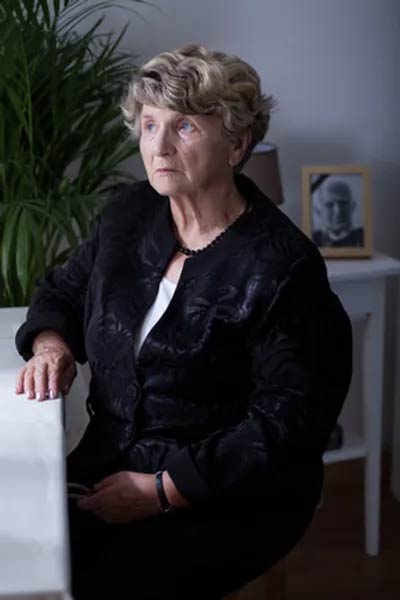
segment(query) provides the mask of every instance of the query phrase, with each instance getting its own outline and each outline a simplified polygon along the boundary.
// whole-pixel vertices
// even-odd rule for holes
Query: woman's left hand
[[[110,523],[125,523],[142,520],[160,514],[160,506],[155,481],[155,475],[128,471],[120,471],[102,480],[94,486],[94,492],[89,496],[78,500],[77,504],[80,509],[90,511],[103,521]]]

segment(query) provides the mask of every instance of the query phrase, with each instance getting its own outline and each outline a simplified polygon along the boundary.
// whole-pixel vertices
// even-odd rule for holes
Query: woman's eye
[[[185,120],[181,122],[179,128],[182,130],[186,132],[189,132],[193,130],[193,126],[190,121]]]
[[[147,122],[144,127],[144,128],[146,131],[151,133],[154,132],[155,126],[155,124],[151,122]]]

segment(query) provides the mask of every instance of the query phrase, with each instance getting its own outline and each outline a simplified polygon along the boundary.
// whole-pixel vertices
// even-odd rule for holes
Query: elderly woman
[[[90,495],[70,501],[70,530],[73,594],[76,599],[218,599],[254,578],[287,553],[302,536],[320,499],[322,480],[322,455],[345,398],[351,377],[352,339],[350,321],[328,283],[325,265],[315,245],[247,178],[238,173],[252,147],[266,135],[272,99],[261,94],[258,73],[241,59],[193,45],[156,56],[139,70],[123,104],[123,113],[128,126],[138,137],[149,181],[121,187],[95,224],[90,238],[74,251],[65,267],[48,272],[33,297],[26,320],[16,335],[17,349],[28,362],[17,380],[17,392],[42,400],[68,391],[76,371],[75,362],[89,361],[92,374],[87,406],[91,420],[79,445],[67,458],[68,480],[90,487]]]

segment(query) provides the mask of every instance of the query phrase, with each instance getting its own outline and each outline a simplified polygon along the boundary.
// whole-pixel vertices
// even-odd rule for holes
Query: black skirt
[[[88,512],[79,509],[74,500],[69,500],[70,554],[72,582],[72,593],[75,600],[192,600],[218,600],[254,579],[288,553],[302,537],[313,516],[314,509],[281,507],[234,510],[226,509],[210,510],[186,509],[125,525],[107,524]]]

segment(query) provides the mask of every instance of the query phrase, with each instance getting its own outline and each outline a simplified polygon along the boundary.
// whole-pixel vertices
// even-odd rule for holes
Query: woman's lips
[[[175,169],[165,168],[160,168],[155,170],[157,171],[155,172],[175,172]]]

